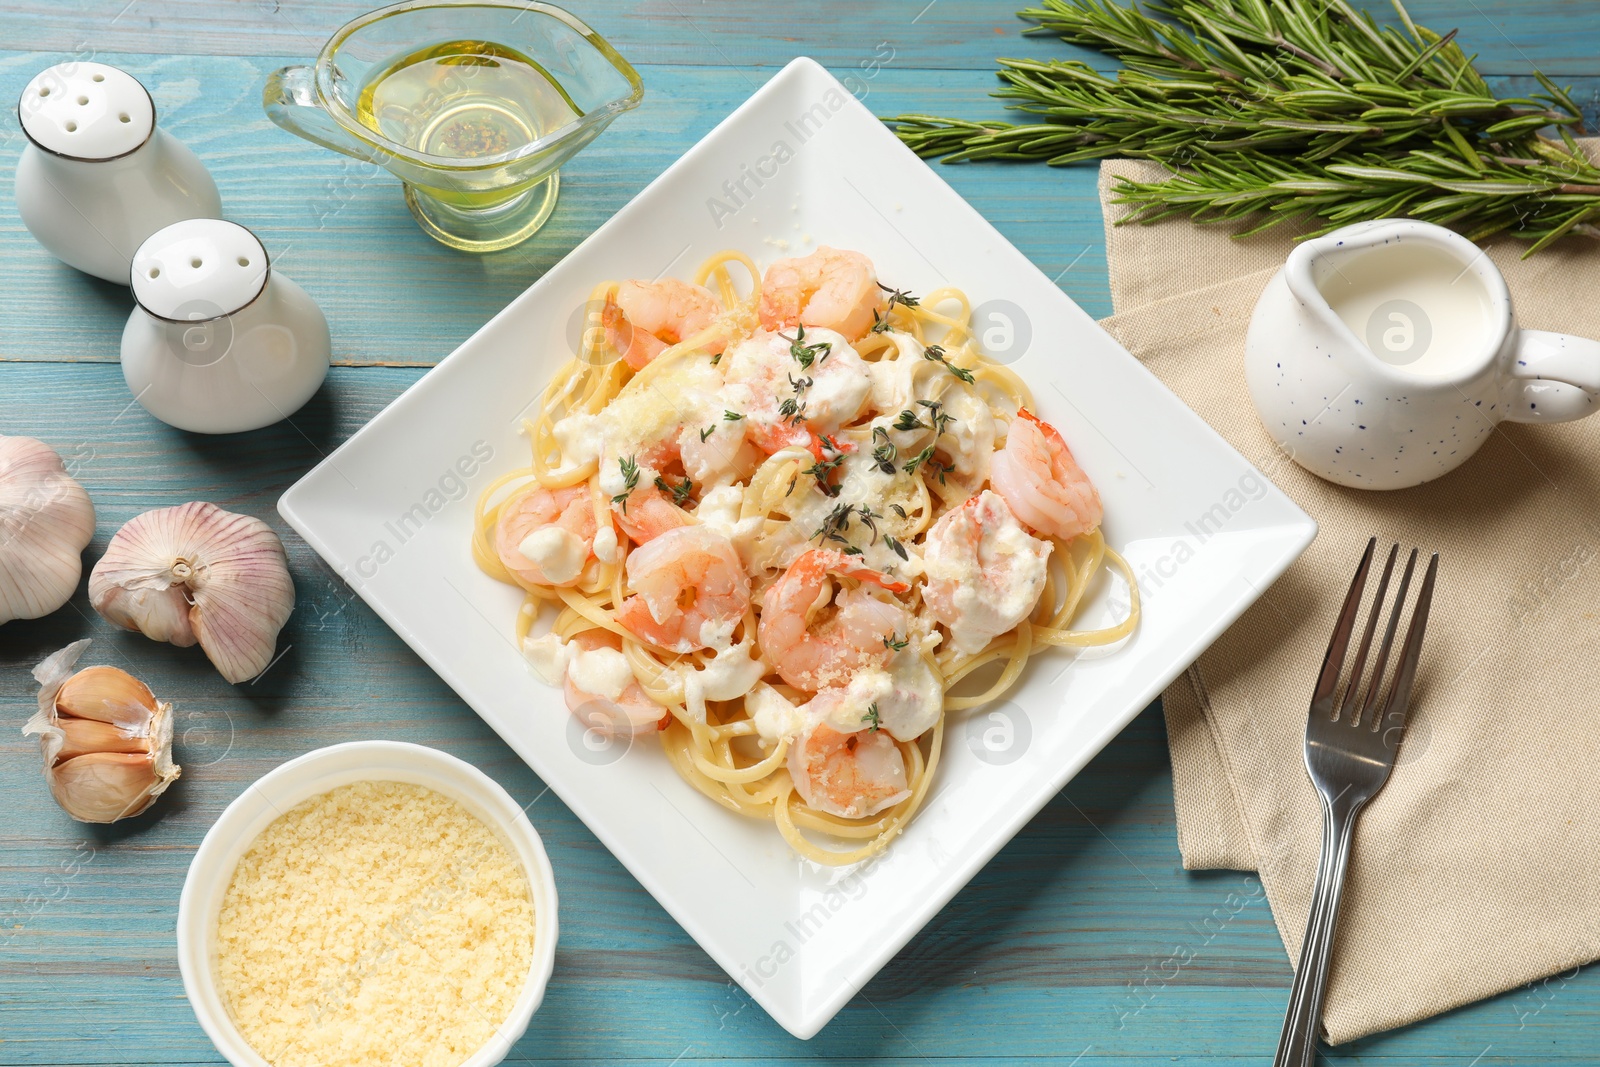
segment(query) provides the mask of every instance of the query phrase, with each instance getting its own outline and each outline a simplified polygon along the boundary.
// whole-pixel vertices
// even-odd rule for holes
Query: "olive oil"
[[[361,123],[395,143],[467,166],[478,160],[514,152],[579,117],[580,111],[567,93],[542,65],[512,48],[486,41],[459,40],[436,44],[378,64],[360,88],[355,115]]]

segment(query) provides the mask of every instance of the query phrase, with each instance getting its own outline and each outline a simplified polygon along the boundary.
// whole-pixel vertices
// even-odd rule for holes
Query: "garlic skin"
[[[293,610],[295,594],[281,541],[262,520],[226,511],[204,501],[141,513],[117,532],[91,574],[88,592],[94,609],[110,622],[183,648],[198,643],[225,679],[237,684],[259,675],[272,661],[277,635]]]
[[[40,686],[37,712],[22,729],[25,736],[39,736],[46,780],[55,800],[74,820],[91,823],[109,823],[143,813],[182,771],[171,759],[173,725],[170,705],[157,700],[146,685],[117,668],[96,665],[72,674],[72,668],[91,642],[85,638],[50,656],[33,669]]]
[[[82,570],[81,553],[95,534],[95,510],[84,488],[66,472],[59,456],[47,445],[33,438],[0,435],[0,625],[15,619],[31,619],[45,616],[65,605],[76,589]]]

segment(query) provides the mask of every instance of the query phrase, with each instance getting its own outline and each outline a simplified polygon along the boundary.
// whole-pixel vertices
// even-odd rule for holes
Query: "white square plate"
[[[812,1036],[1084,765],[1256,598],[1311,541],[1316,525],[1143,368],[815,62],[796,59],[526,292],[285,494],[279,512],[565,801],[690,934],[789,1032]],[[866,251],[885,280],[916,293],[957,284],[983,309],[988,344],[1030,382],[1043,416],[1057,425],[1104,497],[1107,536],[1139,574],[1146,607],[1140,632],[1112,655],[1041,655],[1005,705],[951,722],[935,791],[907,832],[879,860],[843,872],[817,870],[795,858],[770,824],[746,821],[713,805],[680,779],[648,740],[627,751],[594,752],[555,691],[538,683],[510,638],[519,593],[482,575],[468,553],[473,500],[489,479],[526,462],[518,421],[573,346],[581,306],[598,280],[687,273],[706,256],[732,245],[770,263],[782,238],[799,254],[821,242]],[[1113,586],[1090,607],[1090,623],[1115,611]]]

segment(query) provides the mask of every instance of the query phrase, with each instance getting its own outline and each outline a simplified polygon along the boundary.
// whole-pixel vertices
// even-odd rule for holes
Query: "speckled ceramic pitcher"
[[[1446,474],[1471,456],[1501,420],[1538,423],[1566,421],[1591,414],[1600,406],[1600,342],[1518,327],[1506,282],[1487,254],[1449,229],[1410,220],[1381,220],[1345,228],[1298,246],[1258,300],[1248,332],[1245,359],[1248,388],[1266,429],[1293,460],[1324,479],[1356,488],[1399,490]]]

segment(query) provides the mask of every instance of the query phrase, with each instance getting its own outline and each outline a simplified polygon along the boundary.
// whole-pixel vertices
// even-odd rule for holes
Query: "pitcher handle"
[[[384,166],[390,154],[354,135],[328,113],[316,88],[314,67],[300,65],[281,68],[268,76],[263,92],[263,106],[269,118],[277,125],[295,135],[332,150],[369,162]]]
[[[1511,379],[1508,383],[1506,420],[1518,422],[1549,423],[1568,421],[1600,411],[1600,341],[1545,331],[1523,329],[1520,333]]]

